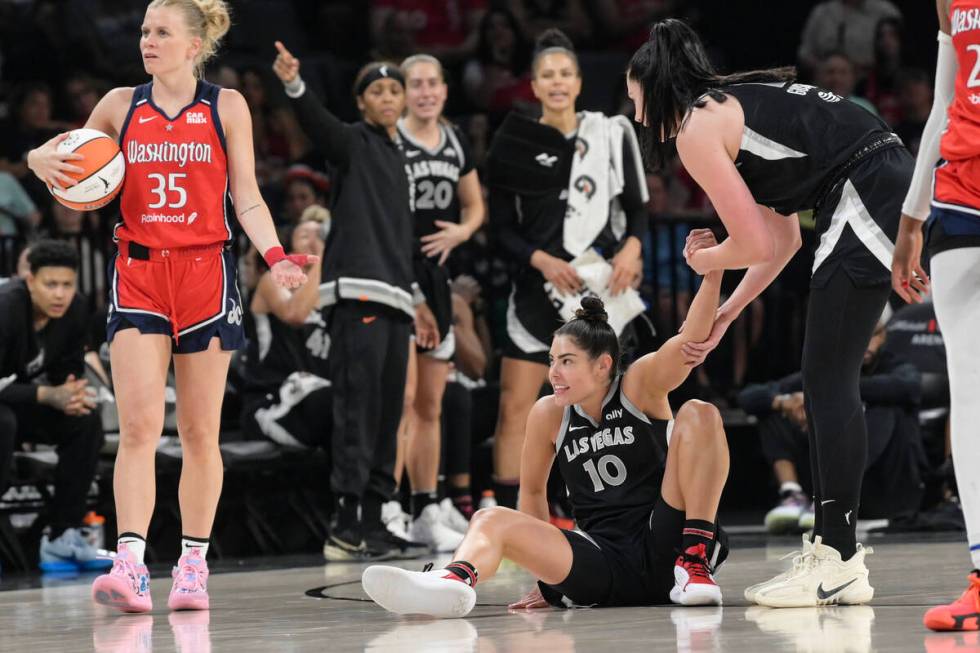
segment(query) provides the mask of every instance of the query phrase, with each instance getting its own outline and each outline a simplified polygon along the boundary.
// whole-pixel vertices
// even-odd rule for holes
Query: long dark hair
[[[628,78],[639,83],[642,89],[644,116],[636,116],[646,127],[647,134],[642,138],[646,163],[656,168],[662,168],[666,165],[670,150],[669,140],[675,136],[692,107],[704,107],[706,94],[720,103],[727,98],[718,88],[730,84],[753,82],[784,82],[796,79],[796,68],[786,67],[752,71],[726,75],[719,74],[709,60],[701,39],[693,29],[680,19],[666,19],[652,25],[648,41],[633,55],[627,69]]]
[[[603,303],[598,297],[586,296],[581,300],[581,308],[576,310],[575,317],[555,331],[554,336],[570,336],[578,347],[586,351],[592,361],[607,352],[612,358],[612,365],[610,371],[610,379],[614,379],[618,373],[621,355],[620,345],[615,332],[608,321],[608,316]]]

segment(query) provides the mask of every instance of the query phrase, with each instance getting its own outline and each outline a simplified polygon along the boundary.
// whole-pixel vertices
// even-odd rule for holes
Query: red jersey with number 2
[[[941,157],[949,162],[980,156],[980,0],[953,0],[951,7],[951,36],[957,59],[958,69],[955,85],[955,96],[948,110],[948,127],[941,140]]]
[[[126,163],[126,178],[121,196],[122,223],[116,227],[115,237],[120,240],[133,241],[153,249],[162,249],[213,244],[230,240],[228,167],[224,134],[218,115],[217,104],[220,87],[200,80],[193,101],[172,117],[155,105],[152,98],[152,82],[135,88],[130,110],[122,129],[120,144]]]

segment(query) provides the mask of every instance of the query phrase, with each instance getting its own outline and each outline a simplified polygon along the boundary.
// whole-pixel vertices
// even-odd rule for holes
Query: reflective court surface
[[[929,606],[954,599],[965,588],[969,562],[965,544],[948,537],[943,541],[916,542],[878,538],[866,540],[876,551],[867,559],[876,596],[870,606],[782,610],[748,606],[741,594],[745,586],[772,576],[789,563],[779,558],[792,550],[794,541],[784,538],[761,547],[735,540],[732,555],[717,576],[726,600],[724,608],[647,607],[509,613],[505,605],[530,589],[532,580],[521,570],[506,563],[497,577],[478,586],[479,605],[466,619],[440,621],[399,618],[366,601],[359,584],[361,565],[332,564],[279,570],[228,571],[214,570],[210,579],[211,612],[170,613],[165,606],[171,580],[165,570],[157,570],[151,583],[156,609],[149,615],[120,615],[90,602],[90,577],[71,580],[43,579],[41,587],[0,592],[0,651],[48,652],[81,651],[136,653],[155,651],[206,653],[213,651],[357,651],[496,652],[669,651],[678,653],[760,651],[863,653],[873,651],[924,651],[931,653],[980,650],[979,634],[932,634],[922,627],[922,615]],[[424,560],[400,564],[419,569]]]

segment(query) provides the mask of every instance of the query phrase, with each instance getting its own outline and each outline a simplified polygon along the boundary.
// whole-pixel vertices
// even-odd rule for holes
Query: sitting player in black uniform
[[[868,443],[858,381],[864,353],[890,292],[890,270],[903,197],[913,174],[914,161],[900,140],[881,119],[830,91],[795,82],[792,68],[723,75],[716,74],[696,33],[682,21],[670,19],[653,24],[649,41],[636,52],[628,67],[627,89],[636,106],[636,120],[648,128],[648,159],[663,166],[674,141],[682,164],[709,197],[729,235],[723,243],[707,248],[693,246],[708,230],[695,230],[689,235],[684,257],[696,272],[748,268],[743,280],[719,310],[709,337],[685,347],[694,365],[716,346],[732,321],[770,284],[802,245],[797,213],[812,209],[819,241],[814,260],[802,364],[815,499],[815,535],[791,572],[745,591],[748,599],[770,607],[803,607],[835,603],[860,604],[873,598],[863,549],[856,541],[856,524]]]
[[[619,343],[600,300],[587,296],[575,318],[555,331],[550,351],[549,379],[555,393],[537,400],[529,416],[522,459],[520,512],[498,506],[477,512],[452,562],[442,569],[418,572],[377,565],[366,568],[361,581],[368,596],[387,610],[400,613],[460,618],[476,604],[475,583],[495,574],[503,557],[517,562],[539,580],[538,588],[512,607],[543,607],[547,605],[646,605],[672,602],[687,605],[721,604],[721,591],[712,578],[713,569],[728,555],[724,537],[716,538],[716,513],[729,468],[729,454],[720,414],[713,405],[694,400],[684,403],[674,419],[667,393],[682,384],[692,369],[684,361],[683,344],[707,338],[718,303],[722,273],[707,274],[688,314],[684,331],[670,339],[660,349],[637,360],[623,374],[618,373]],[[563,530],[549,523],[545,485],[556,455],[579,529]],[[709,238],[699,246],[714,244]]]

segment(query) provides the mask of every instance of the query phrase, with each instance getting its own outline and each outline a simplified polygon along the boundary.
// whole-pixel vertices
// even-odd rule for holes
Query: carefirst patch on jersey
[[[635,440],[632,426],[607,428],[598,431],[591,435],[572,440],[562,448],[569,463],[580,455],[598,451],[612,446],[632,444]]]

